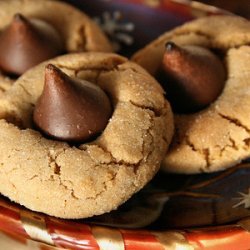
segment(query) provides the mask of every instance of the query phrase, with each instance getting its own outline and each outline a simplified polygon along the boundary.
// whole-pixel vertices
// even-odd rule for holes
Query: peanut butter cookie
[[[175,121],[176,129],[173,141],[169,151],[166,155],[162,165],[163,169],[170,172],[185,173],[211,172],[226,169],[242,161],[250,156],[250,62],[250,21],[237,16],[211,16],[194,20],[166,33],[138,52],[133,56],[133,60],[138,63],[146,69],[153,75],[157,77],[163,61],[164,50],[173,50],[173,42],[179,46],[197,46],[205,48],[211,51],[219,57],[224,66],[226,74],[224,86],[220,93],[210,104],[194,112],[187,113],[175,112]],[[207,69],[207,74],[201,70],[204,60],[200,64],[195,66],[195,72],[190,67],[186,83],[194,76],[201,76],[202,81],[196,84],[203,84],[211,75]],[[183,72],[187,71],[186,62],[178,65],[178,71]],[[175,54],[182,55],[182,58],[192,58],[180,49]],[[165,78],[166,83],[171,82],[171,78]],[[187,87],[185,91],[190,91]],[[202,95],[198,94],[198,98]],[[166,91],[168,95],[167,87]]]
[[[41,64],[23,74],[4,95],[0,102],[0,192],[14,201],[36,211],[63,218],[83,218],[104,213],[117,208],[148,182],[156,173],[170,143],[173,132],[173,118],[170,106],[164,97],[162,88],[144,69],[122,57],[114,54],[95,52],[64,55]],[[39,98],[38,123],[47,126],[47,120],[40,122],[39,113],[42,105],[41,94],[45,88],[44,83],[54,86],[56,77],[60,86],[64,86],[62,82],[69,77],[73,79],[83,79],[99,87],[107,94],[113,110],[106,126],[100,134],[86,141],[66,142],[61,138],[57,139],[41,132],[34,126],[33,113]],[[66,110],[62,115],[67,121],[69,115]],[[64,121],[59,117],[58,124],[59,128]],[[78,87],[74,87],[77,91],[71,89],[68,93],[78,91]],[[81,115],[81,111],[77,109],[74,113]],[[48,75],[44,76],[45,67]],[[73,100],[73,105],[77,105]]]

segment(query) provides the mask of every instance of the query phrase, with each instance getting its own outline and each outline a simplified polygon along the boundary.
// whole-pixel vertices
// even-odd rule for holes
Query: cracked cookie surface
[[[170,172],[185,173],[211,172],[225,169],[238,163],[250,156],[250,77],[250,22],[242,18],[235,16],[212,16],[194,20],[166,33],[138,52],[133,56],[133,60],[138,63],[146,69],[153,75],[155,74],[160,65],[164,51],[165,43],[170,40],[181,45],[197,45],[207,47],[223,54],[223,58],[227,73],[227,78],[224,89],[218,99],[207,108],[199,112],[186,115],[175,115],[175,124],[176,130],[172,144],[162,164],[163,169]]]
[[[59,33],[63,41],[65,52],[90,51],[96,51],[111,52],[112,50],[111,45],[101,30],[89,17],[79,10],[67,4],[57,1],[45,0],[0,0],[0,32],[9,25],[13,17],[17,12],[27,17],[36,18],[43,20],[51,24]],[[13,82],[2,73],[0,71],[0,89],[2,84],[7,87]]]
[[[122,57],[114,54],[88,52],[86,53],[65,55],[43,63],[28,71],[17,80],[13,86],[4,95],[0,102],[0,192],[11,199],[33,210],[42,212],[62,218],[83,218],[104,213],[114,209],[124,202],[145,185],[156,173],[170,143],[173,132],[173,119],[170,107],[164,98],[162,89],[154,79],[144,69]],[[44,82],[44,68],[48,63],[52,63],[70,76],[88,80],[98,85],[109,95],[114,111],[105,129],[100,136],[93,141],[76,146],[43,137],[39,132],[33,129],[32,118],[32,113],[37,100],[41,94]]]

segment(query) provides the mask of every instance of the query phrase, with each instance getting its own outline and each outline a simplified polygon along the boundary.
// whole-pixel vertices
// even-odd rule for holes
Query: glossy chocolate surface
[[[33,18],[29,19],[20,14],[16,14],[13,19],[9,26],[0,34],[0,69],[7,73],[15,75],[22,75],[25,71],[41,62],[54,57],[60,54],[63,50],[63,43],[57,30],[50,24],[42,20]]]
[[[37,127],[46,134],[56,139],[61,140],[79,142],[83,142],[102,132],[105,128],[111,115],[111,105],[109,99],[103,90],[95,84],[82,80],[72,78],[68,76],[59,69],[50,63],[45,70],[45,81],[43,93],[37,103],[34,112],[34,121]]]
[[[219,58],[209,50],[205,48],[197,46],[184,46],[182,47],[178,46],[172,42],[167,42],[162,65],[164,74],[164,78],[161,82],[167,93],[167,95],[175,111],[181,113],[195,112],[205,107],[213,102],[221,93],[225,83],[226,73],[223,65]]]

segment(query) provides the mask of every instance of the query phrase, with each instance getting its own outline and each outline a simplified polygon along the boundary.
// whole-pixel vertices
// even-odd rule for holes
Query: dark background
[[[154,10],[154,8],[150,8],[145,5],[129,4],[125,1],[107,0],[63,0],[72,4],[81,9],[89,15],[93,17],[100,16],[105,10],[111,13],[117,10],[122,10],[122,19],[118,22],[122,23],[131,22],[135,24],[135,30],[129,33],[134,39],[133,46],[127,46],[123,44],[122,49],[118,52],[124,55],[129,56],[166,31],[171,29],[185,22],[190,20],[191,16],[184,12],[181,12],[181,8],[177,10],[171,10],[167,11],[163,9]],[[250,0],[196,0],[205,4],[206,4],[215,6],[229,11],[238,15],[240,15],[250,19]],[[171,2],[167,0],[138,0],[138,2],[162,2],[166,1],[166,3]],[[108,34],[110,40],[114,40],[114,32],[110,35]],[[120,31],[117,29],[116,33]],[[190,0],[184,0],[188,2]]]
[[[230,11],[234,13],[245,17],[250,18],[250,0],[198,0],[198,2],[200,2],[222,8]]]

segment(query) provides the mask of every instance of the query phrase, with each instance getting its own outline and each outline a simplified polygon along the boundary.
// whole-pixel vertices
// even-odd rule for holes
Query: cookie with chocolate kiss
[[[114,210],[147,184],[156,173],[171,141],[173,133],[173,116],[169,103],[165,100],[162,88],[143,68],[123,57],[109,53],[85,52],[68,54],[43,63],[25,72],[3,96],[0,100],[0,157],[1,161],[0,182],[0,193],[30,209],[61,218],[84,218],[105,213]]]
[[[190,174],[188,173],[213,172],[228,168],[250,157],[250,119],[249,115],[250,111],[250,63],[249,59],[250,47],[250,21],[237,16],[222,15],[205,17],[194,20],[167,32],[136,53],[132,59],[143,67],[160,81],[166,91],[166,95],[172,103],[175,111],[175,119],[176,131],[171,146],[162,163],[162,169],[169,172]],[[158,72],[164,70],[164,77],[159,78]],[[174,43],[166,43],[170,41]]]

